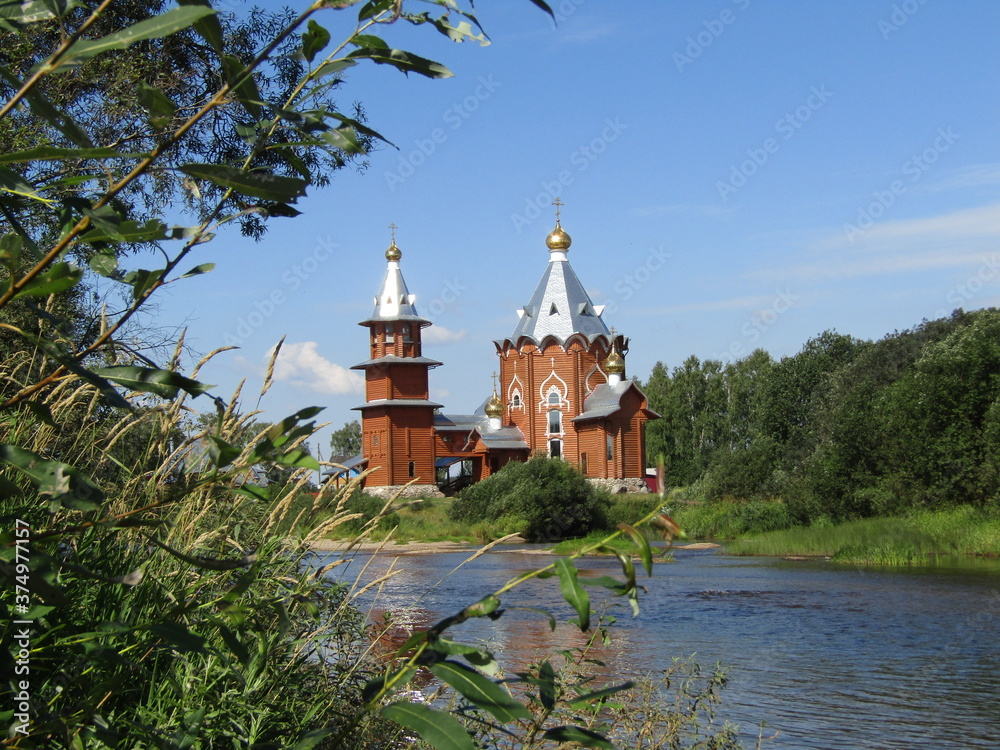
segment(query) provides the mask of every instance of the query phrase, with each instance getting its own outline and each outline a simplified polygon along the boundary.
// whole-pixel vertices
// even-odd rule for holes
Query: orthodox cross
[[[560,222],[561,206],[565,205],[560,198],[556,197],[551,203],[556,207],[556,219],[558,225]]]
[[[394,223],[390,223],[389,227],[391,231],[391,239],[394,244],[395,241],[395,237],[396,229],[398,228],[396,224],[393,222]]]

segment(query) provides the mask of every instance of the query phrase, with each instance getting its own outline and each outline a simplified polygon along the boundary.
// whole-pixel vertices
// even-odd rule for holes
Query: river
[[[665,669],[674,657],[694,656],[704,668],[723,663],[730,678],[717,715],[740,726],[744,746],[754,748],[760,725],[764,724],[765,748],[790,750],[941,750],[1000,747],[1000,565],[913,568],[853,568],[826,562],[734,557],[715,551],[677,550],[674,563],[657,564],[652,578],[640,581],[648,587],[637,618],[617,599],[609,611],[617,617],[606,659],[617,672],[631,675]],[[550,562],[527,548],[486,554],[448,575],[468,556],[464,553],[381,556],[372,561],[363,578],[369,579],[394,565],[400,572],[375,597],[371,592],[360,600],[375,611],[391,611],[402,627],[424,627],[489,593],[515,575]],[[573,613],[560,601],[556,579],[528,583],[503,597],[504,606],[549,606],[561,622],[553,634],[545,618],[523,610],[510,611],[496,622],[470,621],[452,632],[455,638],[486,640],[502,662],[522,664],[541,648],[566,648],[583,643],[581,634],[563,623]],[[593,557],[579,564],[583,575],[616,574],[617,561]],[[348,566],[335,569],[351,581],[368,558],[360,556]],[[590,589],[595,607],[602,602],[604,589]]]

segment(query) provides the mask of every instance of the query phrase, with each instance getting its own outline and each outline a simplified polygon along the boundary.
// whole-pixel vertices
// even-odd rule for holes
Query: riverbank
[[[727,553],[741,556],[824,557],[836,562],[857,565],[892,565],[899,566],[919,564],[937,556],[967,556],[1000,557],[1000,516],[967,505],[941,511],[918,511],[906,516],[862,519],[835,525],[830,523],[759,533],[748,533],[726,544]]]

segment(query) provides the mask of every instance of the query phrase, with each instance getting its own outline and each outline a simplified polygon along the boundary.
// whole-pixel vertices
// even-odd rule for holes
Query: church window
[[[560,394],[554,389],[548,393],[547,401],[549,405],[560,405]]]
[[[385,323],[385,339],[387,344],[393,344],[395,340],[394,328],[393,323]]]
[[[556,303],[552,303],[549,311],[549,315],[554,315],[558,314],[558,310],[555,304]]]
[[[606,440],[607,460],[613,460],[614,456],[614,440],[612,435],[607,435]]]
[[[587,475],[588,471],[588,456],[586,452],[581,454],[580,466],[580,470],[582,474]]]
[[[512,407],[521,407],[521,400],[520,393],[516,392],[512,395],[511,403]]]
[[[413,338],[412,329],[409,324],[404,323],[401,327],[401,331],[403,336],[404,343],[413,343]]]
[[[411,460],[408,464],[408,476],[411,480],[416,477],[415,470],[415,462]]]
[[[559,434],[562,432],[561,417],[562,412],[557,409],[553,409],[548,411],[548,430],[549,434]]]
[[[380,442],[379,435],[376,434],[372,436],[372,445],[376,447],[380,446]]]

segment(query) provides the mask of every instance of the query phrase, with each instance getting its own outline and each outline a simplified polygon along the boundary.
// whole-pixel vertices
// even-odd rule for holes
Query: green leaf
[[[216,467],[221,469],[227,466],[237,459],[243,453],[240,449],[217,437],[209,434],[206,438],[209,445],[209,456]]]
[[[103,224],[85,233],[79,238],[79,242],[96,243],[149,242],[170,239],[166,225],[156,219],[150,219],[143,224],[133,221],[124,221],[117,225]]]
[[[639,548],[640,558],[648,576],[652,576],[653,566],[652,551],[644,535],[632,526],[628,524],[619,524],[618,528],[628,533],[634,542]]]
[[[204,263],[206,264],[201,264],[191,269],[178,278],[187,278],[211,272],[215,267],[215,263]]]
[[[501,603],[498,597],[491,594],[466,608],[462,613],[468,617],[475,617],[486,616],[494,613]]]
[[[568,702],[576,709],[580,705],[604,698],[635,687],[634,681],[627,681],[627,682],[614,686],[582,695],[574,698]]]
[[[10,445],[0,445],[0,461],[9,465],[23,473],[36,488],[39,494],[49,496],[50,506],[56,508],[60,506],[85,511],[95,510],[103,499],[103,493],[88,477],[74,467],[54,460],[47,460],[31,451]]]
[[[56,426],[50,408],[47,403],[33,400],[26,400],[21,402],[23,406],[30,410],[36,418],[43,423],[54,427]]]
[[[493,714],[500,722],[506,723],[519,719],[528,719],[531,715],[527,708],[512,697],[500,686],[478,672],[456,662],[446,660],[430,666],[431,672],[442,681],[448,684],[474,705]]]
[[[221,53],[224,46],[224,33],[220,22],[214,13],[200,19],[193,24],[193,28],[212,46],[215,51]],[[181,6],[194,6],[196,5],[211,8],[209,0],[177,0],[177,4]]]
[[[55,13],[48,7],[48,3],[44,0],[1,0],[0,5],[0,28],[7,30],[17,31],[20,27],[55,18]]]
[[[556,677],[555,672],[549,661],[545,659],[540,666],[539,670],[539,674],[536,682],[539,688],[539,699],[545,709],[549,711],[554,709],[556,702]]]
[[[141,105],[148,111],[150,123],[155,130],[163,130],[169,126],[176,111],[176,107],[172,100],[159,90],[143,81],[141,81],[136,91],[137,98]]]
[[[180,389],[195,397],[208,391],[215,386],[198,382],[172,371],[134,366],[115,366],[104,368],[97,368],[93,370],[95,374],[108,380],[136,391],[153,393],[167,399],[175,399]]]
[[[50,146],[38,146],[31,149],[0,154],[0,163],[14,163],[51,160],[74,160],[97,159],[132,158],[139,157],[143,154],[126,153],[110,148],[81,148],[75,149]]]
[[[146,269],[138,269],[127,274],[122,279],[133,286],[133,298],[137,300],[141,299],[161,281],[164,271],[161,269],[151,271]]]
[[[415,731],[422,739],[438,750],[476,750],[471,737],[461,724],[449,714],[424,705],[407,701],[401,701],[383,708],[380,713],[383,717]]]
[[[110,278],[121,278],[121,274],[118,270],[118,259],[111,253],[100,252],[93,255],[88,262],[90,268],[99,275]]]
[[[615,746],[602,734],[577,726],[562,726],[549,729],[544,732],[543,738],[560,743],[572,742],[587,747],[599,748],[603,750],[616,750]]]
[[[378,64],[390,65],[407,75],[412,72],[431,78],[446,78],[453,77],[453,73],[441,64],[402,50],[366,47],[362,47],[351,52],[348,57],[354,59],[369,59]]]
[[[331,38],[330,34],[326,29],[310,19],[308,23],[307,31],[302,36],[302,53],[307,62],[312,62],[317,54],[327,46]]]
[[[332,146],[348,153],[362,154],[366,152],[365,148],[359,141],[356,133],[353,127],[349,126],[341,126],[341,127],[327,131],[322,134],[322,138]]]
[[[389,9],[393,4],[395,0],[370,0],[359,10],[358,20],[363,21],[367,20]]]
[[[169,742],[169,747],[173,750],[189,750],[199,739],[206,711],[206,707],[202,707],[185,715],[181,726],[174,732]]]
[[[194,633],[182,625],[175,623],[160,622],[147,625],[144,629],[177,647],[180,652],[205,652],[206,639],[202,636]]]
[[[79,40],[73,44],[59,62],[47,72],[53,72],[73,67],[97,55],[107,51],[125,49],[137,41],[164,37],[190,26],[200,19],[213,14],[215,10],[202,6],[188,6],[175,8],[157,16],[140,21],[127,28],[96,40]],[[43,71],[47,64],[43,62]]]
[[[15,295],[15,299],[28,296],[35,297],[61,292],[73,287],[79,282],[82,276],[82,270],[68,263],[60,262],[52,265],[32,280]]]
[[[228,165],[208,164],[188,164],[180,166],[179,170],[190,176],[208,181],[225,188],[230,188],[242,194],[276,201],[281,203],[292,202],[297,198],[305,195],[305,189],[308,183],[303,179],[275,175],[261,171],[249,172]]]
[[[589,596],[578,580],[577,576],[578,570],[568,558],[560,558],[555,562],[555,567],[560,579],[560,590],[566,601],[574,607],[578,614],[578,623],[581,631],[589,630],[590,616],[590,607]]]
[[[277,463],[284,466],[288,466],[298,468],[306,468],[315,471],[320,471],[321,467],[317,460],[308,453],[301,450],[293,450],[277,458]]]
[[[261,103],[262,98],[252,74],[240,60],[230,55],[224,55],[222,59],[224,71],[228,85],[251,117],[255,120],[259,120],[262,114]]]
[[[334,75],[356,65],[357,61],[344,58],[340,58],[323,63],[312,75],[314,79],[323,77],[329,75]]]
[[[289,750],[311,750],[324,739],[332,733],[333,729],[315,729],[307,732],[300,736],[294,745],[290,746]]]
[[[531,2],[537,7],[541,9],[547,13],[555,20],[555,16],[552,10],[547,3],[542,0],[528,0]]]

